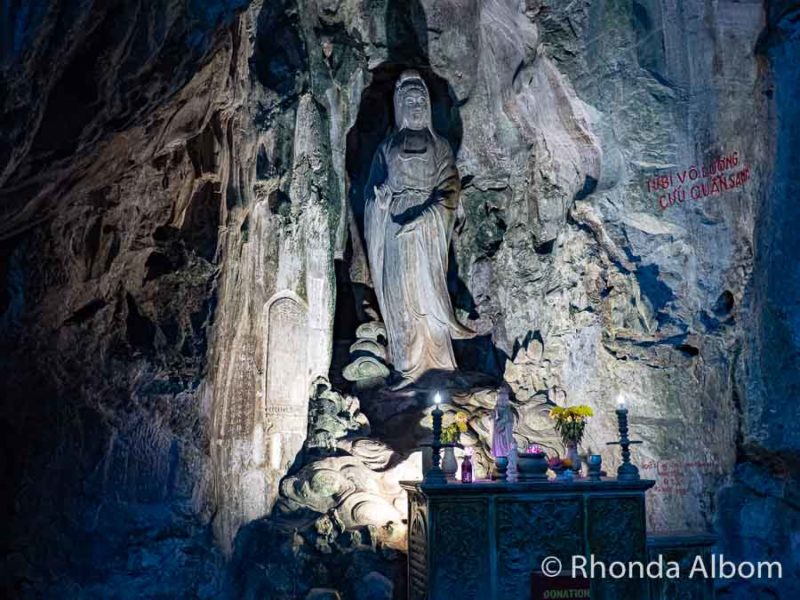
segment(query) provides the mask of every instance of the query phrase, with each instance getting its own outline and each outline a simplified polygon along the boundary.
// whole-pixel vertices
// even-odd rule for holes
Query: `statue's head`
[[[430,99],[426,84],[417,71],[413,70],[406,70],[400,76],[396,84],[394,98],[394,103],[396,126],[398,130],[409,129],[413,130],[432,129]]]
[[[496,404],[499,407],[507,407],[510,403],[510,399],[511,389],[509,385],[505,382],[503,382],[499,389],[498,394],[498,398]]]

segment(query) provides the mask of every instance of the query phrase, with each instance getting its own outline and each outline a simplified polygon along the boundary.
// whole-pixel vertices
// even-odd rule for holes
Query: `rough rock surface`
[[[511,384],[520,442],[534,439],[561,450],[542,412],[553,403],[588,403],[597,411],[585,441],[613,470],[614,404],[618,392],[627,395],[642,474],[660,479],[648,502],[651,529],[714,529],[725,557],[783,561],[784,581],[721,582],[721,597],[797,597],[800,566],[797,495],[800,346],[798,195],[800,6],[795,0],[730,1],[306,0],[183,2],[13,2],[0,16],[0,329],[4,488],[3,591],[24,597],[304,597],[402,594],[403,577],[396,519],[402,516],[395,475],[425,431],[424,405],[387,409],[375,391],[351,386],[342,376],[359,324],[374,320],[360,237],[361,194],[371,154],[387,130],[394,78],[407,66],[421,69],[433,96],[434,126],[452,145],[462,180],[466,224],[451,252],[451,293],[460,318],[480,335],[455,347],[462,367]],[[485,447],[492,401],[490,387],[452,401],[472,414],[466,442]],[[725,176],[747,172],[746,180],[712,195],[692,186],[713,183],[702,171],[733,155]],[[345,465],[355,485],[329,495],[325,473]],[[386,512],[351,510],[369,487]],[[414,434],[400,441],[395,423],[407,408],[415,420]]]

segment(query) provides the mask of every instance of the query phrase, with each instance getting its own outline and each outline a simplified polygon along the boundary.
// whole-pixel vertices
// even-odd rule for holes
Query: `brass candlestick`
[[[622,463],[618,469],[617,476],[617,480],[628,481],[635,481],[640,479],[639,470],[630,460],[630,445],[643,443],[639,440],[630,440],[628,436],[628,410],[626,407],[624,399],[620,398],[616,412],[618,419],[618,425],[620,437],[619,441],[613,442],[608,442],[608,445],[620,445],[622,450]]]
[[[436,393],[434,400],[434,409],[432,412],[433,423],[432,432],[432,443],[428,444],[432,449],[432,466],[426,474],[424,479],[424,483],[444,484],[448,483],[440,465],[441,461],[441,449],[443,445],[441,441],[443,411],[440,409],[441,399],[440,394]]]

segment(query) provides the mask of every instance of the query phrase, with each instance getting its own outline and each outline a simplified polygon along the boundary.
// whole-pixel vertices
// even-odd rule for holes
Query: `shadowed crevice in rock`
[[[429,27],[425,11],[420,0],[387,0],[385,17],[387,50],[390,61],[399,64],[404,64],[411,67],[429,66],[429,46],[428,39]]]
[[[258,16],[254,56],[252,60],[255,75],[260,83],[269,89],[273,90],[283,98],[289,100],[296,97],[306,84],[305,78],[308,71],[307,50],[303,40],[296,2],[292,0],[280,0],[275,2],[265,2]]]
[[[82,323],[92,318],[98,311],[103,309],[108,303],[102,299],[94,299],[74,313],[65,322],[65,324],[72,325]]]
[[[753,292],[749,305],[740,306],[729,290],[723,291],[711,309],[715,321],[744,321],[750,324],[748,335],[736,356],[734,399],[738,414],[736,438],[736,465],[729,483],[718,491],[715,527],[720,533],[719,550],[737,561],[758,561],[768,554],[796,573],[797,557],[788,551],[800,523],[797,482],[800,471],[800,431],[797,427],[800,391],[800,293],[800,279],[796,266],[800,261],[796,224],[800,214],[797,203],[789,201],[800,193],[800,173],[796,167],[800,135],[795,124],[800,118],[800,110],[792,92],[800,83],[800,67],[794,58],[800,51],[800,3],[793,1],[771,1],[766,3],[767,20],[756,47],[759,58],[769,64],[769,77],[761,92],[774,101],[775,120],[770,122],[775,129],[771,183],[762,192],[762,206],[756,221],[754,248],[756,266],[752,282]],[[725,582],[720,585],[720,594],[727,598],[745,598],[762,593],[785,599],[800,593],[797,577],[779,581]]]
[[[221,195],[219,182],[205,182],[194,194],[186,211],[181,233],[183,239],[188,247],[208,262],[213,262],[215,258],[220,220],[222,193]]]

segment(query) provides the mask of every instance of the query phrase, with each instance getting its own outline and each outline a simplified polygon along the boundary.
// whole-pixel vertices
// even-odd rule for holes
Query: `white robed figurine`
[[[410,383],[431,369],[456,370],[451,338],[470,338],[475,334],[456,320],[448,292],[446,279],[450,241],[459,210],[460,180],[449,143],[433,131],[429,95],[424,80],[414,71],[405,71],[397,81],[394,98],[396,128],[380,145],[375,154],[366,188],[365,217],[365,234],[370,269],[378,302],[387,331],[389,356],[394,368],[402,377],[401,385]]]
[[[508,457],[508,478],[515,481],[517,473],[517,445],[513,435],[514,425],[514,418],[510,401],[510,387],[505,383],[499,388],[498,396],[493,414],[493,424],[491,452],[494,457]]]

